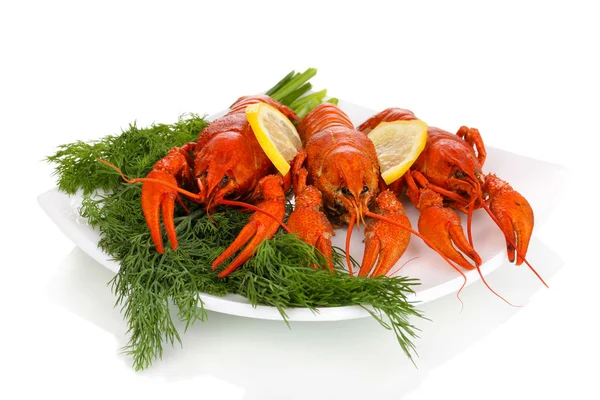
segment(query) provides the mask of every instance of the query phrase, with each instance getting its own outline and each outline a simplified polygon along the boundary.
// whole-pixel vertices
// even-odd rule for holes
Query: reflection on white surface
[[[408,360],[398,345],[394,336],[371,318],[333,322],[291,322],[291,330],[282,322],[246,318],[210,312],[207,323],[197,323],[184,334],[182,323],[177,327],[182,334],[183,348],[166,346],[162,359],[138,375],[165,379],[181,390],[192,389],[205,380],[219,385],[230,398],[259,399],[278,396],[299,398],[314,395],[313,387],[322,388],[324,398],[329,395],[374,398],[379,395],[394,393],[395,398],[400,398],[417,388],[430,371],[461,353],[521,310],[507,305],[488,291],[481,283],[477,282],[463,290],[461,297],[465,305],[461,313],[461,304],[453,294],[418,307],[431,321],[414,321],[423,332],[415,342],[419,355],[416,359],[418,369]],[[119,348],[127,343],[126,326],[118,308],[114,308],[115,299],[107,283],[114,274],[76,248],[64,261],[48,290],[48,296],[57,303],[100,328],[114,335]],[[507,264],[490,274],[488,280],[494,289],[516,304],[525,305],[538,290],[546,290],[527,269]],[[533,238],[529,257],[543,277],[551,284],[552,276],[564,265],[559,256],[537,239]],[[122,369],[130,369],[131,359],[114,348],[115,353],[123,362]],[[311,384],[305,386],[298,383],[307,379],[307,370]],[[352,383],[359,376],[360,384]]]

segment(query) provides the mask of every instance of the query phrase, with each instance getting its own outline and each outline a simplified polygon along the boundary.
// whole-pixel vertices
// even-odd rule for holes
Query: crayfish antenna
[[[213,218],[211,214],[208,206],[205,208],[205,212],[208,219],[217,227],[219,226],[215,219]]]
[[[154,183],[159,184],[177,191],[177,192],[186,196],[191,199],[196,200],[199,198],[198,194],[188,191],[177,186],[161,180],[152,178],[137,178],[131,179],[127,178],[119,168],[112,164],[100,158],[95,159],[104,164],[118,172],[122,178],[125,182],[130,184],[139,183]]]
[[[420,257],[414,257],[406,261],[395,270],[391,271],[390,271],[388,276],[393,276],[397,273],[403,268],[410,262],[415,260],[416,259]]]
[[[524,307],[521,305],[515,305],[510,302],[502,296],[498,294],[498,293],[494,291],[484,278],[484,277],[481,271],[480,267],[476,267],[477,270],[482,281],[485,285],[492,293],[512,307]]]

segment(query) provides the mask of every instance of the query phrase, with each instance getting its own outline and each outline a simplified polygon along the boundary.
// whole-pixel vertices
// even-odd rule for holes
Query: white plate
[[[547,219],[556,190],[554,183],[561,182],[565,171],[563,167],[500,150],[487,147],[488,155],[483,172],[493,172],[507,181],[527,198],[535,212],[536,229]],[[421,282],[411,300],[424,303],[458,291],[464,281],[458,273],[416,237],[412,237],[410,246],[396,267],[410,260],[397,274],[418,278]],[[78,212],[82,197],[77,195],[69,196],[55,188],[37,197],[41,206],[59,228],[79,247],[94,259],[116,274],[120,266],[97,246],[100,237],[99,232],[91,228]],[[482,209],[474,212],[472,229],[475,247],[484,262],[480,269],[484,276],[502,265],[511,266],[507,261],[503,234]],[[281,316],[276,308],[268,306],[253,307],[246,299],[238,295],[217,296],[201,294],[205,309],[228,314],[261,319],[282,320]],[[357,306],[320,308],[316,314],[307,309],[286,309],[289,321],[330,321],[360,318],[370,316],[367,311]],[[341,100],[339,105],[348,115],[356,126],[376,112]],[[352,234],[351,254],[359,263],[362,259],[363,243],[363,229]],[[338,229],[333,239],[334,246],[345,248],[346,229]],[[406,212],[413,226],[417,226],[418,214],[410,202],[405,202]],[[467,285],[481,279],[476,271],[463,271],[467,277]],[[210,119],[220,116],[224,112],[213,115]]]

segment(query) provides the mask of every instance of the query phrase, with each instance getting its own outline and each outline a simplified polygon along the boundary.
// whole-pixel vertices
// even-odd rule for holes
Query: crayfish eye
[[[226,175],[224,175],[220,182],[220,186],[222,186],[226,185],[229,179],[230,178]]]
[[[343,187],[341,190],[344,195],[347,196],[351,194],[350,189],[349,191],[348,187]]]
[[[467,175],[464,171],[460,170],[458,171],[456,171],[455,174],[454,174],[457,179],[463,179],[468,176]]]
[[[369,189],[367,185],[364,185],[362,191],[363,194],[368,192]]]

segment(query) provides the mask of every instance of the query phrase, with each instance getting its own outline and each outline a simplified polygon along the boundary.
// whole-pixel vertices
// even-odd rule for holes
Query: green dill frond
[[[410,339],[416,337],[416,331],[409,318],[422,316],[407,299],[419,281],[403,277],[375,278],[350,277],[343,267],[344,254],[340,249],[334,248],[335,273],[325,269],[315,269],[311,265],[325,265],[322,254],[295,236],[279,232],[272,240],[263,242],[249,261],[225,279],[218,279],[211,267],[212,261],[230,244],[247,221],[250,213],[223,209],[211,215],[216,224],[208,217],[203,209],[197,207],[188,215],[178,208],[175,219],[179,248],[173,252],[167,244],[163,255],[156,252],[140,208],[141,185],[122,184],[114,194],[94,199],[87,195],[80,211],[91,224],[99,228],[102,236],[99,246],[118,261],[122,267],[111,283],[129,326],[130,339],[125,351],[133,357],[135,369],[150,367],[151,360],[162,357],[163,343],[181,342],[171,318],[169,304],[174,304],[178,311],[177,317],[186,324],[186,329],[195,322],[206,320],[206,313],[198,298],[200,293],[219,295],[234,293],[244,296],[254,305],[269,305],[277,308],[286,320],[286,309],[298,307],[312,309],[352,305],[364,307],[386,328],[392,330],[409,358],[414,347]]]
[[[138,128],[135,123],[130,124],[128,129],[124,131],[119,135],[109,135],[99,140],[88,143],[80,141],[59,146],[55,154],[46,158],[46,161],[56,164],[54,175],[58,177],[57,185],[60,190],[69,194],[73,194],[82,188],[84,195],[99,189],[106,191],[115,190],[122,182],[120,176],[114,171],[99,163],[96,159],[101,158],[120,168],[127,176],[134,177],[145,176],[152,168],[154,163],[165,155],[172,147],[181,146],[190,141],[195,141],[202,130],[208,125],[208,121],[196,114],[183,115],[175,124],[154,124],[146,128]]]

